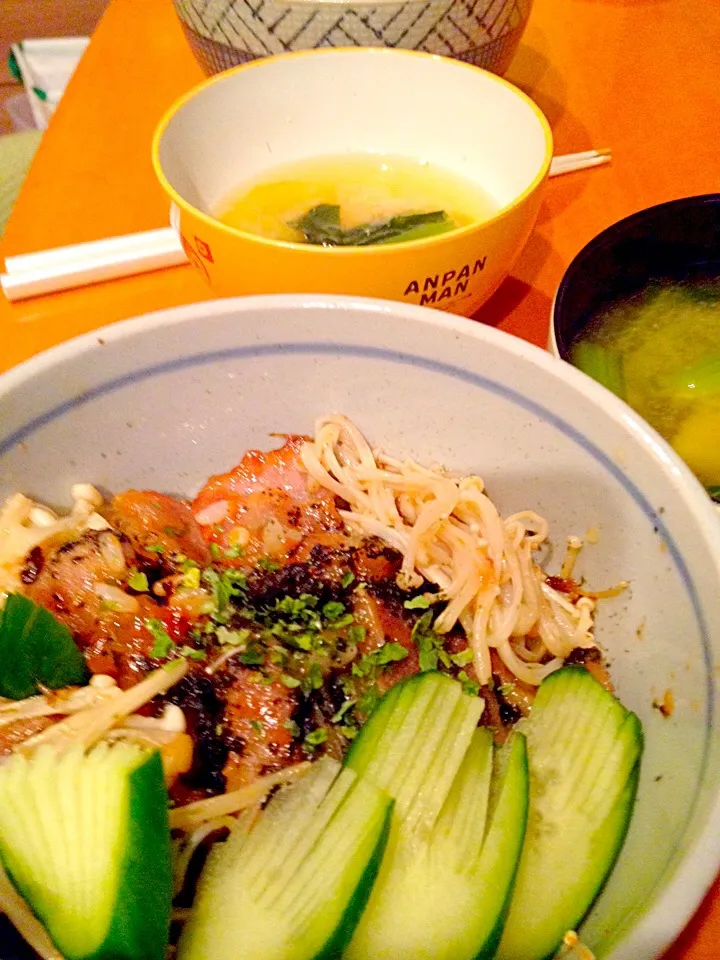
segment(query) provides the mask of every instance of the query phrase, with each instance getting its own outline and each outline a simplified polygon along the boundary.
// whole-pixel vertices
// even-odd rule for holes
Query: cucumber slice
[[[346,954],[349,960],[491,960],[497,948],[522,846],[527,806],[528,782],[525,743],[521,735],[514,736],[494,764],[492,738],[488,730],[476,730],[432,833],[407,835],[400,825],[393,833],[371,900]]]
[[[0,696],[19,701],[35,694],[41,686],[51,689],[59,689],[67,686],[86,684],[89,674],[84,657],[76,645],[70,631],[47,610],[20,594],[10,594],[0,614]]]
[[[305,777],[273,798],[258,823],[249,830],[238,829],[211,855],[201,877],[193,913],[179,942],[179,960],[237,960],[329,960],[340,957],[366,904],[381,861],[388,835],[392,801],[383,793],[327,757],[319,761]]]
[[[404,823],[404,829],[432,829],[449,792],[483,710],[484,700],[463,694],[460,683],[440,673],[428,672],[413,677],[395,686],[381,701],[360,732],[346,758],[345,765],[389,793],[395,800],[394,824]]]
[[[530,775],[530,800],[527,831],[511,906],[497,956],[499,960],[542,960],[553,955],[566,932],[577,928],[603,886],[622,847],[634,806],[643,742],[641,723],[582,667],[569,666],[552,674],[541,684],[530,715],[522,729],[527,738]]]
[[[464,694],[460,684],[438,673],[426,673],[395,686],[379,704],[351,748],[345,764],[386,790],[396,801],[388,847],[368,905],[344,957],[348,960],[474,960],[495,955],[523,842],[528,799],[528,775],[524,737],[516,734],[496,756],[490,731],[476,728],[484,702]]]
[[[11,879],[47,929],[62,954],[70,960],[163,960],[168,940],[172,883],[168,801],[159,752],[148,752],[133,744],[100,744],[87,755],[78,747],[61,754],[48,747],[40,748],[30,759],[14,755],[0,769],[0,856]]]

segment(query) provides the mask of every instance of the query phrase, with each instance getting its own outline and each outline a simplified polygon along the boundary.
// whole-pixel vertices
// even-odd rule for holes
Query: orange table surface
[[[541,345],[546,342],[550,305],[562,272],[576,252],[597,232],[627,214],[659,201],[718,189],[720,166],[720,10],[717,0],[536,0],[526,35],[507,76],[537,99],[553,126],[557,154],[595,147],[611,147],[613,165],[550,180],[537,228],[507,281],[479,314],[479,318]],[[0,255],[10,255],[167,225],[169,208],[152,174],[149,149],[153,127],[169,103],[203,77],[187,46],[169,0],[112,0],[41,144],[2,241]],[[100,325],[159,308],[207,298],[208,291],[189,265],[8,305],[0,296],[0,369],[12,365],[47,346]],[[442,117],[428,119],[442,129]]]
[[[540,103],[554,130],[556,155],[596,147],[612,148],[613,165],[549,181],[537,228],[508,279],[477,318],[541,345],[546,342],[552,296],[568,262],[592,236],[619,218],[656,202],[720,189],[720,7],[717,0],[536,0],[528,30],[507,76]],[[113,0],[44,137],[0,245],[3,256],[168,225],[168,206],[152,174],[149,146],[153,129],[167,105],[203,77],[188,49],[169,0]],[[7,368],[50,345],[105,324],[156,309],[209,298],[209,292],[191,267],[183,266],[9,305],[0,296],[0,369]],[[720,885],[716,885],[665,960],[707,960],[720,956]],[[442,118],[428,118],[442,131]]]

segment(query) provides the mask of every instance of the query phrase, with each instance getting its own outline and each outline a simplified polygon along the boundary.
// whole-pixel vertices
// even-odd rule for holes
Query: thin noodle
[[[310,763],[301,763],[259,779],[247,786],[231,792],[175,808],[170,811],[170,823],[171,829],[191,830],[204,823],[222,816],[234,814],[259,802],[276,786],[288,783],[301,776],[309,769]]]
[[[546,543],[549,530],[547,520],[532,510],[521,510],[503,519],[485,492],[484,482],[479,476],[454,477],[440,467],[426,467],[409,460],[400,460],[372,450],[355,425],[340,415],[323,417],[316,423],[314,440],[304,443],[300,456],[313,481],[340,496],[350,507],[340,513],[350,529],[379,538],[403,554],[398,583],[403,589],[420,588],[425,581],[438,585],[447,604],[433,626],[438,633],[446,633],[459,623],[467,634],[478,678],[483,685],[491,680],[491,651],[493,647],[517,678],[537,686],[576,646],[593,646],[593,607],[552,588],[532,556]],[[532,632],[536,638],[531,648],[522,643],[514,648],[509,641]],[[572,537],[567,548],[576,552],[583,543]]]
[[[179,894],[184,886],[188,869],[193,856],[205,839],[213,833],[223,828],[231,830],[234,824],[234,819],[228,816],[215,819],[196,828],[187,838],[173,866],[173,891],[175,895]]]

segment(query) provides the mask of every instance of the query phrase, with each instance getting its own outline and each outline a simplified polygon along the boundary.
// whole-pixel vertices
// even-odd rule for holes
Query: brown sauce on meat
[[[362,539],[345,531],[339,511],[344,505],[309,479],[298,456],[304,438],[288,437],[281,448],[269,452],[249,451],[234,470],[211,478],[192,504],[152,491],[130,490],[115,497],[106,512],[113,531],[90,532],[72,542],[45,543],[28,556],[22,577],[27,595],[50,610],[74,633],[92,672],[112,675],[122,689],[131,686],[164,661],[156,649],[157,630],[168,636],[171,649],[185,648],[199,652],[199,659],[188,659],[188,676],[165,696],[142,711],[157,716],[167,701],[181,706],[194,747],[191,768],[176,778],[171,787],[171,798],[179,804],[246,785],[258,777],[317,754],[306,736],[321,727],[328,732],[322,750],[341,757],[348,742],[334,718],[349,700],[358,701],[369,691],[377,696],[421,668],[413,628],[425,611],[405,607],[408,596],[396,584],[401,555],[375,538]],[[360,640],[334,639],[335,647],[318,652],[323,684],[306,684],[307,676],[293,659],[249,667],[216,637],[207,613],[194,615],[177,588],[189,563],[211,573],[216,582],[225,570],[238,574],[250,612],[232,608],[225,629],[238,631],[249,626],[273,635],[263,617],[286,599],[311,598],[315,612],[332,606],[349,614]],[[536,689],[518,681],[492,651],[493,685],[479,691],[486,703],[482,720],[500,740],[531,707]],[[0,727],[0,755],[54,721],[43,718]],[[371,657],[387,643],[399,645],[407,654],[359,677],[352,673],[352,664]],[[613,689],[599,651],[575,651],[568,662],[582,662],[609,689]],[[133,598],[131,612],[113,609],[97,586],[110,585]],[[444,648],[451,657],[467,651],[467,638],[458,630],[444,638]],[[448,662],[447,671],[473,686],[476,680],[472,664],[460,656],[463,666]],[[198,523],[209,509],[221,502],[222,516],[212,523]],[[146,578],[147,588],[134,589],[127,584],[132,571]],[[577,585],[553,577],[553,586],[571,595]],[[103,537],[114,537],[115,555]]]

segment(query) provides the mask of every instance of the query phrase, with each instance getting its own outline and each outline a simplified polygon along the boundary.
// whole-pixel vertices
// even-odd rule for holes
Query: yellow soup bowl
[[[161,184],[174,205],[174,219],[189,258],[218,296],[292,292],[347,294],[381,297],[471,316],[507,275],[534,226],[552,155],[552,135],[543,113],[526,95],[494,74],[464,63],[424,53],[382,49],[349,48],[313,50],[250,62],[204,82],[176,102],[159,124],[153,143],[153,164]],[[314,158],[368,153],[421,160],[479,185],[492,199],[496,211],[489,217],[440,235],[404,243],[359,247],[326,247],[268,239],[223,224],[213,213],[240,187],[269,175],[273,169]]]

